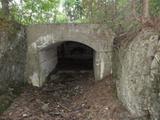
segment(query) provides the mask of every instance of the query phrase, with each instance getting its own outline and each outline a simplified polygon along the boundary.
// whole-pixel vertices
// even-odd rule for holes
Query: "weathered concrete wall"
[[[98,80],[102,79],[106,76],[110,74],[111,74],[112,70],[111,72],[112,69],[112,60],[111,62],[112,58],[112,52],[95,52],[94,57],[94,69],[95,79]],[[107,69],[110,68],[111,68],[111,69]]]
[[[139,117],[139,120],[143,119],[148,120],[159,120],[160,118],[160,85],[159,87],[160,81],[160,70],[159,72],[160,66],[160,43],[158,34],[152,30],[148,29],[147,29],[143,31],[142,31],[128,44],[124,48],[124,45],[119,48],[114,57],[114,63],[112,64],[115,64],[117,69],[113,69],[116,76],[117,92],[119,98],[123,103],[131,112],[133,114],[138,117]]]
[[[92,48],[95,52],[95,62],[94,66],[95,72],[95,76],[96,80],[99,80],[106,76],[106,75],[111,73],[111,67],[112,63],[111,58],[112,49],[114,34],[109,29],[104,27],[104,25],[92,24],[50,24],[46,25],[37,25],[29,26],[27,29],[28,54],[27,67],[27,76],[29,76],[30,82],[36,86],[40,86],[44,83],[45,79],[46,75],[47,76],[51,69],[46,69],[48,65],[52,64],[50,63],[48,59],[46,63],[42,64],[41,63],[45,58],[40,57],[40,55],[44,57],[46,57],[43,53],[48,52],[45,54],[49,54],[50,53],[45,50],[44,52],[41,52],[45,49],[52,47],[56,44],[67,41],[71,41],[81,43],[86,45]],[[56,63],[56,57],[54,58],[52,56],[52,60],[54,59],[54,64],[52,67],[53,69]],[[56,50],[56,47],[52,48]]]
[[[4,109],[9,103],[9,101],[12,101],[12,97],[9,95],[12,95],[19,90],[21,85],[24,84],[24,75],[26,59],[26,51],[27,51],[25,35],[25,29],[21,26],[18,24],[10,22],[2,21],[0,21],[0,111]]]
[[[39,54],[40,54],[40,63],[42,70],[42,71],[46,71],[47,73],[47,74],[51,71],[53,70],[53,67],[54,69],[57,63],[57,46],[53,46],[52,48],[48,48],[48,49],[41,50]],[[45,79],[46,77],[48,76],[44,76]],[[45,73],[43,74],[45,75]]]

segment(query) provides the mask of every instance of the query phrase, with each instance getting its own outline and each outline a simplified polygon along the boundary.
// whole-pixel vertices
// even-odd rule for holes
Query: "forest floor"
[[[0,116],[0,120],[132,120],[129,113],[122,105],[118,100],[116,96],[115,88],[115,84],[110,75],[103,80],[98,82],[94,82],[93,75],[91,72],[85,72],[65,73],[61,72],[54,76],[52,76],[52,80],[49,80],[42,88],[38,88],[30,86],[27,87],[18,98],[16,98],[9,108]]]

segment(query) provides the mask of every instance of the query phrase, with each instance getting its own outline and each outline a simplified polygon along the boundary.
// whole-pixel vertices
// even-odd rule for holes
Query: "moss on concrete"
[[[22,87],[25,86],[25,79],[24,75],[26,59],[26,55],[27,47],[25,33],[25,28],[19,24],[15,22],[11,21],[3,20],[5,19],[0,19],[0,77],[1,75],[0,82],[0,112],[3,112],[10,104],[15,97],[16,96],[20,93]]]

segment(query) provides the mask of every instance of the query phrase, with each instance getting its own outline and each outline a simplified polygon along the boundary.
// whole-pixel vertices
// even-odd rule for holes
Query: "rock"
[[[44,104],[41,108],[43,112],[48,112],[49,110],[49,103],[45,103],[47,104]]]
[[[24,117],[25,117],[29,116],[26,114],[21,115]]]
[[[145,116],[150,116],[155,119],[159,120],[160,118],[160,101],[159,103],[160,97],[158,96],[160,89],[160,76],[157,75],[160,73],[160,65],[156,64],[155,66],[155,61],[158,56],[158,59],[160,55],[158,51],[160,51],[160,42],[158,38],[158,33],[154,32],[153,30],[147,29],[145,30],[140,32],[125,48],[121,47],[117,53],[118,56],[117,59],[119,65],[117,67],[118,71],[117,72],[117,81],[116,79],[118,97],[122,102],[130,111],[133,114],[138,117]],[[160,59],[157,60],[160,62]]]

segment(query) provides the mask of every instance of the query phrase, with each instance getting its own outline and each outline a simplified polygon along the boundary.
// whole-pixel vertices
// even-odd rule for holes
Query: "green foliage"
[[[150,0],[150,4],[151,8],[150,6],[150,12],[152,16],[160,16],[160,0]]]
[[[64,15],[66,14],[58,14],[57,17],[57,19],[55,23],[68,23],[69,22],[67,16]]]
[[[117,29],[117,28],[120,24],[125,27],[126,31],[138,24],[133,20],[133,18],[131,6],[131,0],[22,0],[22,2],[18,4],[13,0],[10,3],[10,8],[11,18],[14,19],[19,22],[26,25],[31,24],[52,23],[97,23],[106,24],[113,29]],[[152,16],[156,16],[156,17],[160,15],[160,0],[150,0],[150,12]],[[136,11],[138,16],[142,16],[142,0],[136,0]],[[0,11],[0,15],[2,15],[1,10]]]
[[[128,2],[128,0],[118,0],[117,2],[119,9],[123,8],[124,6],[125,8]]]
[[[13,4],[11,9],[12,15],[14,18],[15,19],[21,23],[26,24],[30,24],[47,23],[53,23],[57,22],[55,20],[58,10],[57,9],[59,4],[59,0],[24,0],[21,4],[20,6],[16,4]]]
[[[63,23],[79,21],[79,19],[82,19],[83,13],[82,5],[81,4],[80,0],[24,0],[21,4],[17,4],[14,0],[12,3],[11,10],[10,9],[12,18],[21,23],[26,25],[30,24],[47,23]],[[63,10],[64,11],[60,11],[60,6],[62,6]]]
[[[80,1],[81,0],[65,0],[63,5],[65,14],[68,16],[70,22],[72,22],[82,18],[83,14],[83,10],[82,5]]]

